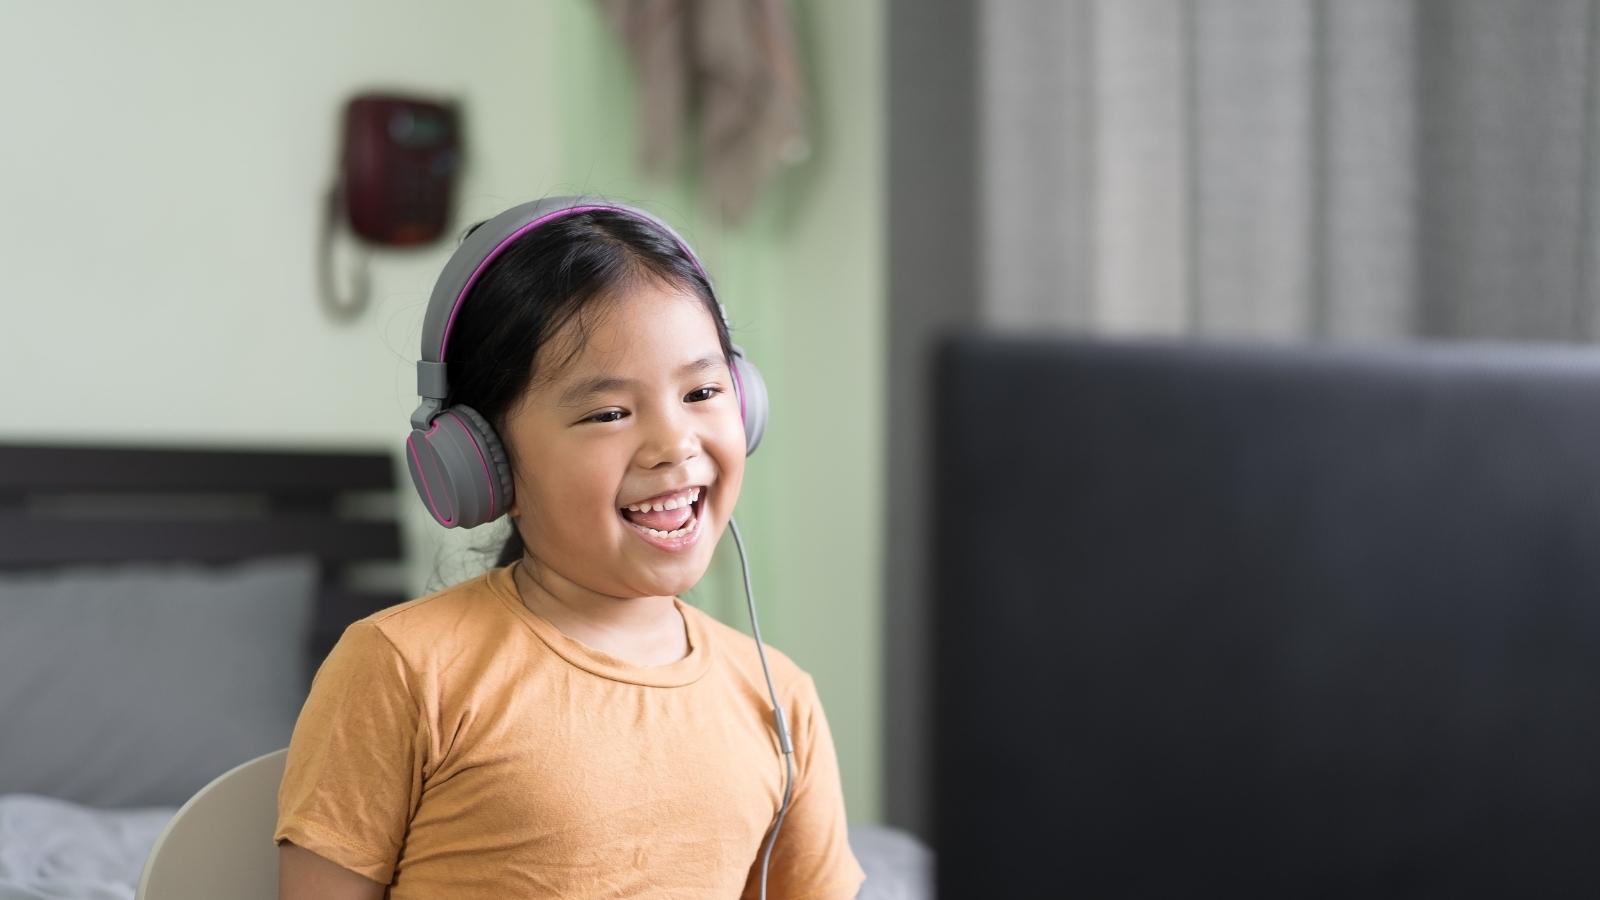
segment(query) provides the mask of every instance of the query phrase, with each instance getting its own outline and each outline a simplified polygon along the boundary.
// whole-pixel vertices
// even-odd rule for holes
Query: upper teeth
[[[696,501],[699,496],[699,488],[691,488],[687,492],[672,496],[663,501],[636,504],[625,507],[627,510],[639,512],[660,511],[672,510],[686,506]]]

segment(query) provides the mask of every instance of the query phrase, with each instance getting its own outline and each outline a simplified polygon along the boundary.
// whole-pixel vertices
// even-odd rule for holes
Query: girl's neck
[[[584,644],[641,666],[663,665],[683,658],[689,650],[685,623],[671,596],[615,597],[592,591],[566,578],[526,554],[512,566],[512,572],[522,604],[566,635]]]

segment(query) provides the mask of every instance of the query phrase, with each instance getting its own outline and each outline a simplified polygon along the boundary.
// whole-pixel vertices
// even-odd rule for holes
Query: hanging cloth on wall
[[[761,187],[779,166],[797,163],[809,157],[803,78],[793,41],[787,0],[598,0],[602,10],[623,41],[633,62],[639,89],[640,166],[649,174],[669,173],[679,165],[685,132],[694,128],[704,201],[731,222],[741,219],[753,205]]]

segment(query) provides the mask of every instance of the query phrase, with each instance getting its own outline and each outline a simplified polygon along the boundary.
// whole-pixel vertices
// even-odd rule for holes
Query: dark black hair
[[[582,349],[589,330],[583,313],[641,279],[654,279],[701,297],[713,319],[725,359],[732,364],[732,342],[709,283],[673,237],[655,225],[620,211],[596,210],[571,215],[542,226],[514,241],[482,274],[457,313],[446,350],[450,389],[447,403],[467,405],[482,414],[500,437],[510,460],[517,452],[505,436],[507,414],[534,380],[556,373]],[[567,353],[560,360],[538,359],[538,352],[569,323],[574,325]],[[503,566],[524,556],[524,544],[514,523],[494,565]]]

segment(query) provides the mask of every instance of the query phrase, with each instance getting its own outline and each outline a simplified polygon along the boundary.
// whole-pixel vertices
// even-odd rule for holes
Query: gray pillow
[[[313,613],[319,569],[311,557],[280,557],[218,567],[189,564],[141,564],[68,568],[0,577],[0,793],[35,793],[99,807],[179,806],[211,779],[239,763],[286,745],[305,695],[305,645]]]

